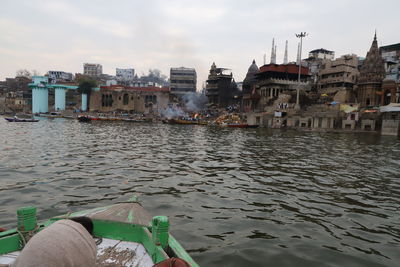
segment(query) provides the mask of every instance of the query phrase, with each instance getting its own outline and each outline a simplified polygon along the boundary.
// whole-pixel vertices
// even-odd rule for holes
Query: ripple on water
[[[399,261],[400,235],[400,181],[397,174],[400,166],[400,144],[397,140],[371,135],[301,133],[289,131],[272,131],[264,129],[230,129],[154,124],[95,123],[85,124],[63,119],[57,120],[43,120],[35,124],[13,124],[0,121],[0,225],[15,226],[15,209],[26,204],[39,206],[41,219],[65,212],[101,206],[124,200],[134,193],[140,195],[144,205],[152,214],[164,214],[170,217],[174,234],[202,266],[397,266]]]

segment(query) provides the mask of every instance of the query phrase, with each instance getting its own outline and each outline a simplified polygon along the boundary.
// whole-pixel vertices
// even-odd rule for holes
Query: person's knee
[[[81,216],[83,217],[74,217],[68,218],[71,220],[81,224],[89,233],[89,234],[93,235],[93,224],[92,220],[88,217],[87,217]]]

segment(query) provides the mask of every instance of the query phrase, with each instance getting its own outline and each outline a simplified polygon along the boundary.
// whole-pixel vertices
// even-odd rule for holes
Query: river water
[[[16,208],[26,205],[37,205],[40,220],[62,213],[107,205],[126,200],[133,194],[137,194],[145,207],[152,215],[169,215],[171,222],[171,231],[201,266],[327,266],[331,267],[354,266],[400,266],[400,141],[394,137],[385,137],[374,134],[333,134],[260,129],[234,129],[199,126],[105,122],[82,123],[64,119],[42,120],[37,123],[8,123],[0,116],[0,226],[16,227]]]

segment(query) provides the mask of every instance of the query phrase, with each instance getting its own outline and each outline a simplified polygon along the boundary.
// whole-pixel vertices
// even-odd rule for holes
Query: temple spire
[[[284,59],[283,64],[288,64],[288,42],[286,39],[285,51],[284,55]]]
[[[275,50],[276,48],[275,44],[274,39],[273,37],[272,43],[271,56],[270,63],[272,64],[276,64],[276,52]]]

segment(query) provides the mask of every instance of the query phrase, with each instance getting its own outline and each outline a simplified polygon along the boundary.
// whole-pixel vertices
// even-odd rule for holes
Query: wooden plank
[[[138,243],[132,242],[121,241],[109,239],[103,239],[102,243],[98,245],[98,248],[96,264],[97,267],[114,266],[133,266],[148,267],[152,267],[154,264],[150,257],[142,245]]]

